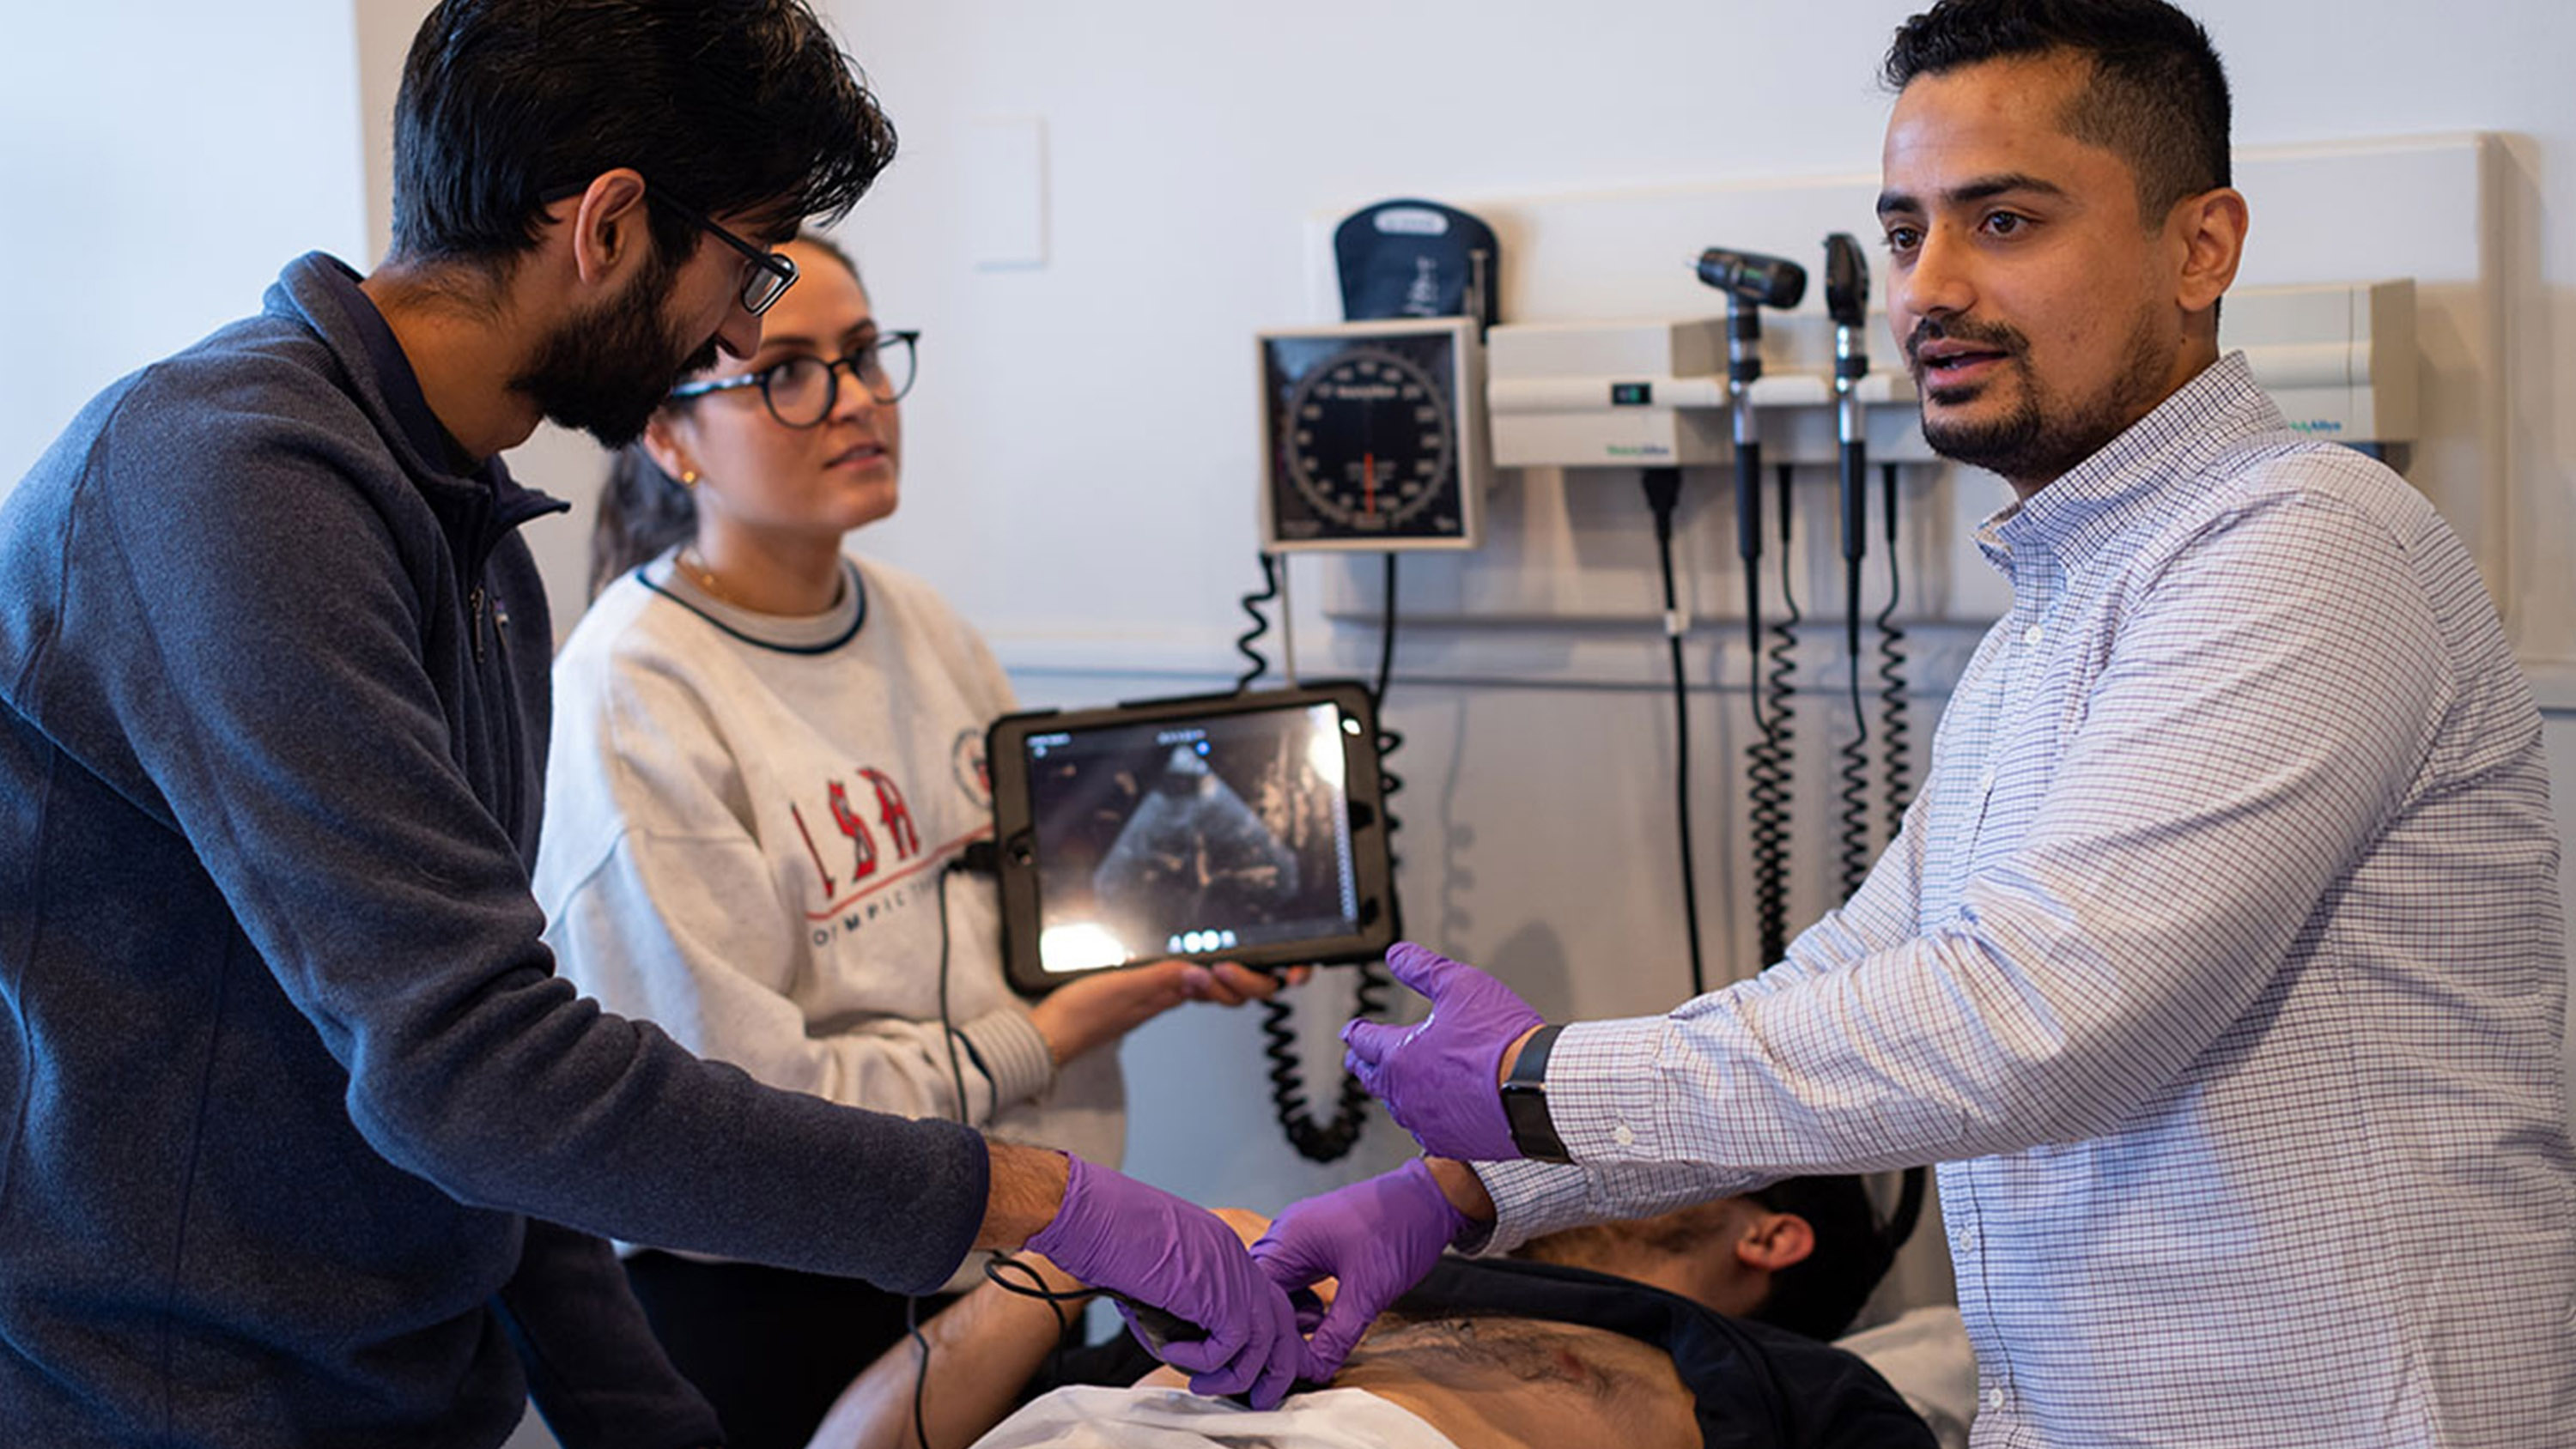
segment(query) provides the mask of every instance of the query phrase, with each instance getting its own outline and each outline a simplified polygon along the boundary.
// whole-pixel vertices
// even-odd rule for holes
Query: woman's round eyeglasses
[[[795,429],[822,425],[837,405],[841,374],[846,371],[878,405],[895,403],[908,391],[915,377],[915,347],[919,330],[883,332],[839,359],[827,359],[811,354],[797,354],[746,375],[684,383],[668,395],[674,401],[758,386],[767,409],[780,424]]]

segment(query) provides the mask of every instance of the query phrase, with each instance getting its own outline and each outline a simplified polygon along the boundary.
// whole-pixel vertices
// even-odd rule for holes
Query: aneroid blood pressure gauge
[[[1265,439],[1264,546],[1275,551],[1473,548],[1479,540],[1486,464],[1481,343],[1471,318],[1373,321],[1260,333]]]

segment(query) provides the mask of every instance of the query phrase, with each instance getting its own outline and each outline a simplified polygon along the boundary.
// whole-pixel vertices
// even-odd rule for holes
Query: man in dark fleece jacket
[[[551,625],[519,524],[561,506],[514,484],[495,457],[547,416],[615,442],[632,436],[686,365],[759,346],[759,312],[794,275],[760,243],[846,211],[891,156],[893,132],[802,0],[447,0],[414,41],[398,107],[394,255],[367,279],[317,253],[290,264],[257,315],[115,385],[87,406],[0,510],[0,1443],[57,1446],[494,1445],[509,1435],[530,1392],[566,1444],[655,1447],[717,1442],[714,1419],[653,1346],[602,1234],[930,1290],[974,1247],[1031,1243],[1089,1278],[1219,1331],[1170,1351],[1208,1390],[1277,1399],[1298,1362],[1293,1312],[1210,1214],[1064,1156],[768,1089],[582,999],[553,975],[526,877],[537,846]]]

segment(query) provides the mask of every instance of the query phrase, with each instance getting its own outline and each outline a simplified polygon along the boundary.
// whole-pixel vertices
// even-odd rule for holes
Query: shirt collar
[[[757,613],[717,598],[700,585],[687,569],[679,567],[677,545],[635,571],[641,584],[695,613],[718,630],[744,642],[787,654],[818,654],[832,652],[857,636],[868,612],[864,580],[856,564],[845,555],[841,561],[843,586],[833,605],[820,615],[790,617]]]
[[[353,371],[363,365],[379,411],[379,428],[391,424],[427,476],[415,475],[415,484],[431,497],[454,490],[456,497],[489,501],[474,504],[488,540],[541,515],[568,510],[570,505],[516,482],[500,455],[474,459],[440,424],[409,360],[388,323],[361,286],[359,274],[338,258],[316,251],[291,264],[281,280],[292,300]],[[345,348],[354,341],[359,355],[351,358]]]
[[[2251,436],[2287,427],[2283,415],[2254,381],[2243,353],[2233,351],[2211,365],[2101,449],[2026,500],[2019,500],[1990,516],[1978,529],[1978,545],[1995,566],[2010,576],[2012,556],[2035,550],[2046,552],[2070,569],[2152,512],[2168,511],[2180,500],[2173,495],[2216,485],[2209,465]]]
[[[423,458],[438,461],[459,476],[472,476],[484,460],[474,459],[448,434],[430,406],[418,377],[390,326],[361,287],[358,274],[336,258],[320,257],[325,264],[312,269],[315,280],[341,307],[374,374],[389,412],[408,440]]]

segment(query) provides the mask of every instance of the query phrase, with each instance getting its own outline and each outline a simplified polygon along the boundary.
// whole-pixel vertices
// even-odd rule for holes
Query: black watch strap
[[[1502,1102],[1514,1144],[1525,1159],[1565,1164],[1571,1160],[1553,1124],[1545,1092],[1545,1068],[1552,1046],[1563,1027],[1546,1024],[1525,1042],[1501,1091]]]

